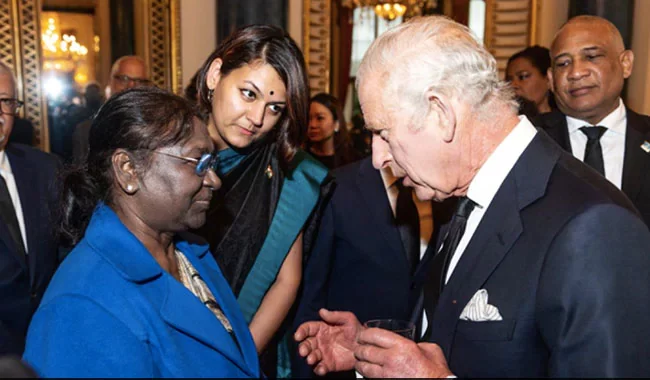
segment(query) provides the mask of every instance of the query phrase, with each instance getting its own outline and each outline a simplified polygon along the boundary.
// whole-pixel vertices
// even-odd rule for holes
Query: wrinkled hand
[[[448,366],[442,350],[438,345],[430,343],[417,343],[387,330],[375,328],[364,329],[360,334],[357,348],[354,353],[357,360],[355,368],[362,376],[369,378],[443,378],[453,375]]]
[[[322,308],[319,313],[323,321],[313,321],[300,324],[293,337],[299,344],[298,351],[301,357],[305,357],[308,364],[315,367],[314,372],[318,375],[323,376],[329,372],[351,370],[355,363],[354,352],[359,334],[363,328],[355,316],[349,312],[332,312]]]

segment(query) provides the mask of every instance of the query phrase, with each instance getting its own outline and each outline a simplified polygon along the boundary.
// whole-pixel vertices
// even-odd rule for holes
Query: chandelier
[[[402,16],[411,17],[424,14],[427,9],[435,9],[437,6],[437,0],[401,0],[397,1],[379,0],[341,0],[341,6],[349,8],[355,8],[372,7],[377,15],[389,21],[392,21]]]
[[[58,18],[55,13],[45,12],[41,21],[42,25],[41,42],[43,58],[43,71],[50,76],[56,73],[72,73],[74,81],[81,85],[85,84],[88,80],[88,72],[89,68],[86,61],[89,51],[87,47],[80,43],[72,31],[61,31],[59,25]]]

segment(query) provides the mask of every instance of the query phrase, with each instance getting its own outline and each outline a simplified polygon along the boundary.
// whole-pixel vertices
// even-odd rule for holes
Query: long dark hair
[[[548,48],[537,45],[534,45],[526,48],[512,55],[507,62],[507,66],[509,66],[511,62],[519,58],[527,59],[541,74],[542,76],[546,77],[548,71],[551,66],[550,52]],[[557,109],[557,105],[554,98],[554,94],[549,89],[548,98],[549,106],[553,109]]]
[[[222,76],[227,76],[230,72],[243,66],[258,61],[269,65],[274,68],[286,86],[287,92],[287,106],[284,114],[270,133],[277,144],[279,162],[284,170],[288,169],[292,160],[304,137],[304,129],[308,122],[308,103],[309,99],[308,80],[306,73],[304,58],[298,46],[283,29],[268,25],[252,25],[237,30],[224,40],[208,58],[200,69],[197,86],[199,94],[199,102],[204,112],[211,113],[212,109],[211,102],[208,96],[207,76],[211,64],[215,59],[219,58],[223,61],[220,70]]]
[[[333,117],[334,122],[339,122],[339,128],[338,132],[334,134],[335,166],[338,167],[354,161],[356,158],[353,151],[347,128],[347,125],[343,115],[342,107],[338,99],[333,95],[326,93],[319,93],[310,98],[310,104],[314,102],[321,104],[329,110]],[[307,141],[306,146],[308,148],[313,144],[309,141]]]
[[[181,143],[188,140],[192,135],[194,119],[197,115],[191,103],[185,99],[155,87],[129,89],[110,98],[99,110],[91,126],[89,138],[89,149],[86,161],[83,165],[69,168],[64,175],[61,206],[61,221],[59,231],[64,243],[75,245],[82,237],[95,207],[101,200],[110,206],[114,203],[114,177],[112,167],[112,155],[118,149],[124,149],[132,155],[137,170],[144,171],[149,165],[152,150]]]

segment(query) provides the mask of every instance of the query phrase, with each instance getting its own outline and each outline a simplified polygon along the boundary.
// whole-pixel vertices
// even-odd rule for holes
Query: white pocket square
[[[502,317],[499,312],[499,311],[495,306],[488,304],[488,293],[486,289],[481,289],[475,293],[475,294],[466,306],[460,316],[461,321],[462,320],[478,322],[487,321],[501,321]]]

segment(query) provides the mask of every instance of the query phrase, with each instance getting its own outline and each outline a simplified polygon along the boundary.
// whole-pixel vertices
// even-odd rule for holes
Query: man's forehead
[[[13,77],[11,73],[5,72],[0,71],[0,93],[11,96],[13,96],[15,91],[15,86]]]
[[[595,22],[582,21],[566,25],[562,29],[556,37],[551,46],[551,58],[564,53],[583,50],[596,47],[597,48],[608,49],[613,48],[614,40],[612,33],[606,25]]]
[[[116,74],[119,75],[134,73],[142,74],[146,71],[144,63],[136,59],[130,59],[124,61],[120,63],[118,70]]]

